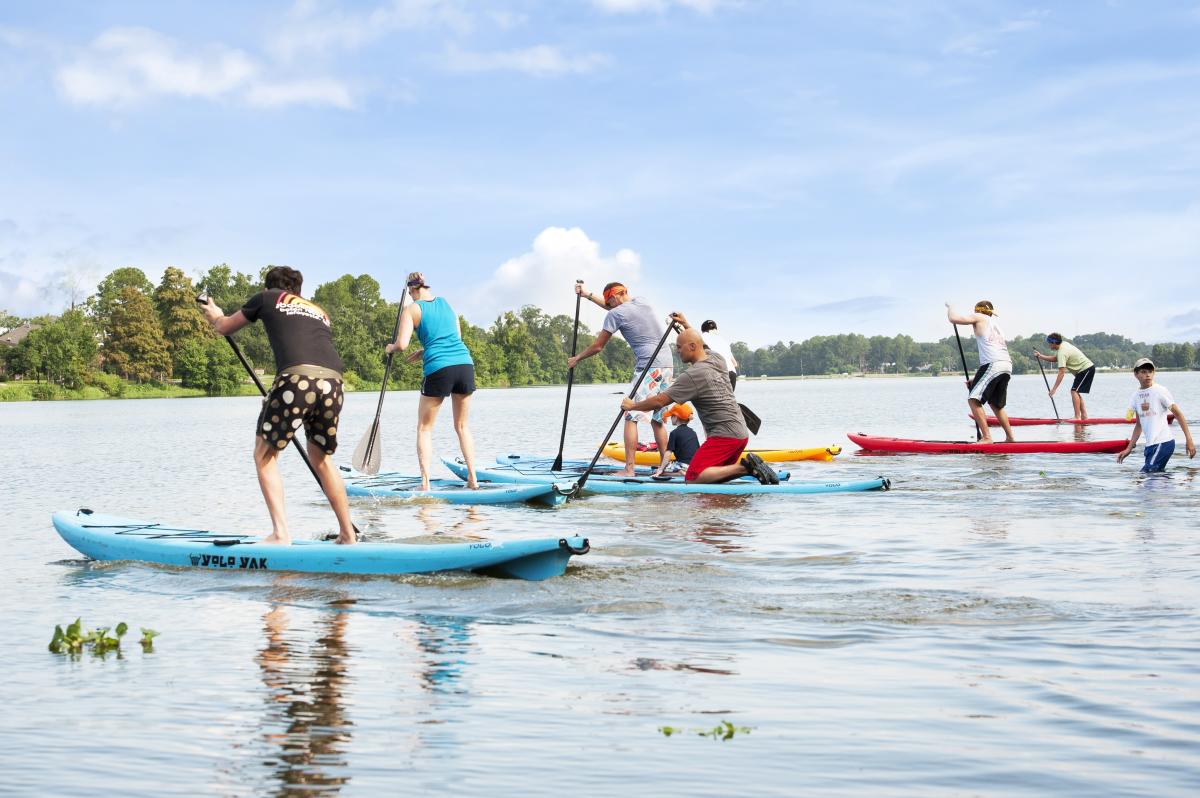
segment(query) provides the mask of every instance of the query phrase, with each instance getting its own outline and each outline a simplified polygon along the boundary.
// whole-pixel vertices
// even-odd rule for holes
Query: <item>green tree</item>
[[[94,328],[81,310],[67,310],[61,317],[31,332],[23,342],[28,341],[30,348],[37,351],[37,360],[48,381],[55,382],[69,389],[81,388],[97,354],[97,345]]]
[[[137,382],[162,381],[171,375],[171,361],[168,348],[157,316],[149,298],[135,286],[125,286],[108,312],[109,320],[102,349],[106,370]]]
[[[153,294],[153,286],[144,273],[136,267],[123,267],[114,270],[101,280],[94,295],[89,298],[86,304],[87,310],[102,331],[107,330],[114,307],[121,303],[122,292],[126,288],[132,288],[148,298]]]
[[[231,315],[241,308],[247,300],[263,289],[261,274],[257,277],[234,271],[224,263],[211,267],[201,278],[197,287],[212,299],[227,315]],[[274,361],[268,338],[262,325],[255,323],[236,333],[236,339],[243,352],[253,365],[268,372],[274,371]]]
[[[352,370],[364,379],[374,382],[382,381],[385,358],[384,348],[393,332],[397,307],[381,299],[379,283],[368,275],[353,276],[344,275],[336,280],[320,285],[313,294],[313,300],[330,315],[334,344],[347,370]],[[405,366],[394,359],[394,368]]]
[[[170,351],[174,371],[178,373],[180,348],[192,340],[205,341],[213,336],[195,300],[197,291],[190,278],[181,270],[175,267],[166,267],[160,285],[153,290],[153,300],[162,330]]]

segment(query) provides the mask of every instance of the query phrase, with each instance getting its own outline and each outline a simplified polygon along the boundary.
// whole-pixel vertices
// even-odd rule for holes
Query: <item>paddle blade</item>
[[[379,473],[381,462],[381,447],[379,439],[379,424],[373,424],[369,434],[360,441],[353,455],[352,464],[357,471],[368,475],[374,475]]]

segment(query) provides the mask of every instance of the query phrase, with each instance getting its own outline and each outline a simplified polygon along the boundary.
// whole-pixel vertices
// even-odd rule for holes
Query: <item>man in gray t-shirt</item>
[[[672,403],[692,402],[705,429],[707,438],[694,455],[685,476],[686,481],[704,483],[725,482],[751,473],[764,484],[778,484],[779,477],[754,453],[743,454],[750,434],[730,384],[727,365],[721,356],[706,350],[700,333],[689,326],[685,317],[677,313],[671,317],[685,328],[678,336],[676,345],[682,361],[690,366],[673,384],[657,395],[638,401],[625,398],[621,406],[627,411],[648,410]]]
[[[614,333],[620,332],[633,351],[636,359],[630,387],[646,371],[645,377],[638,386],[634,398],[638,400],[657,395],[672,383],[673,375],[673,361],[669,350],[665,345],[651,363],[654,351],[664,336],[665,328],[650,305],[642,299],[631,297],[623,284],[614,282],[606,285],[602,298],[588,291],[577,281],[575,288],[577,294],[608,310],[601,329],[594,342],[577,355],[567,360],[570,369],[579,362],[600,353]],[[627,412],[624,425],[625,465],[624,475],[632,477],[635,473],[634,463],[638,442],[638,422],[649,420],[660,452],[666,452],[668,439],[660,405],[651,415],[641,412]],[[657,473],[661,475],[667,464],[665,457],[660,463]]]

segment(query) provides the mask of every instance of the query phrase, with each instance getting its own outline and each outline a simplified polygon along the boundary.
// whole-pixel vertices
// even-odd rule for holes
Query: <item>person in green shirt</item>
[[[1071,392],[1075,420],[1084,420],[1088,417],[1083,395],[1089,393],[1095,373],[1095,365],[1076,346],[1064,340],[1061,334],[1056,332],[1046,336],[1046,342],[1056,354],[1043,354],[1035,348],[1034,353],[1039,360],[1057,364],[1058,370],[1056,381],[1049,391],[1051,398],[1063,382],[1065,374],[1069,371],[1074,377]]]

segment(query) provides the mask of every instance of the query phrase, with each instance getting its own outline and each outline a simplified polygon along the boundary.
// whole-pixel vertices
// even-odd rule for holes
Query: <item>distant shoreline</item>
[[[127,384],[125,394],[117,396],[111,395],[94,386],[71,390],[51,385],[48,393],[45,387],[51,384],[22,381],[0,382],[0,404],[10,402],[116,400],[131,399],[194,398],[220,398],[206,393],[202,389],[185,388],[175,385],[160,386]],[[755,382],[884,378],[962,378],[962,373],[948,371],[937,373],[923,372],[901,373],[871,373],[865,372],[822,375],[759,376],[739,375],[739,382]],[[518,386],[482,386],[481,390],[508,390],[524,388],[543,388],[566,387],[564,383],[541,383]],[[222,395],[227,397],[260,396],[258,389],[247,381],[237,393]],[[348,393],[376,393],[380,386],[367,384],[354,388],[347,388]],[[1179,373],[1193,371],[1193,369],[1161,368],[1158,373]],[[1101,373],[1130,373],[1123,369],[1097,369]],[[416,388],[389,388],[390,392],[416,391]],[[626,387],[624,382],[588,384]],[[38,392],[51,394],[38,397]]]

